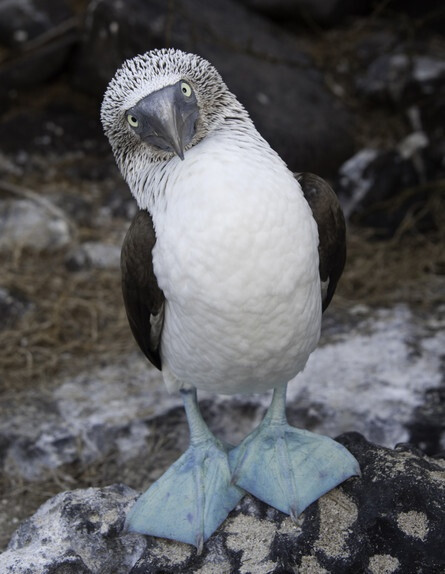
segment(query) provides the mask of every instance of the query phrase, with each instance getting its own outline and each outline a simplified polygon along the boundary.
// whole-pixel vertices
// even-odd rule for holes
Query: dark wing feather
[[[164,306],[165,297],[157,282],[153,268],[152,251],[156,241],[156,237],[151,216],[147,211],[139,211],[134,218],[124,240],[121,256],[122,290],[128,320],[133,334],[139,346],[148,359],[159,369],[161,369],[160,346],[160,340],[163,322]]]
[[[339,279],[343,271],[346,259],[346,228],[344,216],[339,202],[335,193],[326,181],[312,173],[300,173],[295,175],[301,186],[305,197],[312,210],[313,216],[318,226],[319,236],[319,262],[320,278],[323,283],[328,282],[323,298],[323,312],[327,308],[334,294]]]

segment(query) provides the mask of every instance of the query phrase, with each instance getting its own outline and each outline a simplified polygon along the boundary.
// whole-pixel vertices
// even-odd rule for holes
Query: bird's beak
[[[185,101],[178,85],[174,84],[156,91],[143,98],[132,108],[127,112],[138,119],[138,126],[134,129],[143,141],[162,150],[174,152],[183,161],[185,148],[191,141],[195,132],[195,123],[199,113],[195,97],[192,101]]]

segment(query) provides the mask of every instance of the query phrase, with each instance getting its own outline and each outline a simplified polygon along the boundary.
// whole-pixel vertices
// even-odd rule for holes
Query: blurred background
[[[341,199],[348,221],[348,263],[332,305],[326,315],[321,345],[288,394],[291,423],[334,436],[352,430],[388,447],[407,440],[431,456],[445,451],[445,388],[444,375],[445,275],[444,226],[445,182],[445,7],[441,1],[337,0],[0,0],[0,547],[4,547],[17,524],[50,496],[65,489],[124,482],[137,489],[147,488],[187,446],[187,429],[179,398],[167,394],[159,374],[142,357],[131,337],[121,298],[119,265],[120,245],[137,207],[117,170],[99,121],[100,102],[108,82],[125,59],[154,48],[171,46],[196,53],[211,61],[250,113],[259,131],[294,171],[312,171],[330,180]],[[215,433],[236,443],[260,420],[269,397],[203,397],[204,413]]]

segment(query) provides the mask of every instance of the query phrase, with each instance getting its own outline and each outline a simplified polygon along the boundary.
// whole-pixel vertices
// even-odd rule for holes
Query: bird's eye
[[[127,115],[127,120],[130,126],[134,128],[138,127],[138,121],[136,117],[130,114]]]
[[[185,82],[181,82],[181,90],[183,94],[187,97],[190,97],[192,94],[192,90],[191,86],[187,83]]]

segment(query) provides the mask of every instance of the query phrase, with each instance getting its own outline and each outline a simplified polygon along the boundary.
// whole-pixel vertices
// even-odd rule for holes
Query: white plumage
[[[321,308],[317,226],[298,182],[280,158],[258,132],[244,108],[227,88],[216,70],[199,57],[174,50],[163,50],[138,57],[125,63],[109,85],[102,109],[102,118],[119,166],[141,209],[147,209],[152,216],[157,239],[153,254],[155,275],[166,299],[161,351],[164,378],[169,391],[192,386],[221,393],[260,392],[284,384],[301,371],[319,339]],[[147,95],[184,79],[192,83],[200,110],[195,136],[182,161],[168,153],[142,144],[133,135],[125,119],[125,112]]]
[[[281,160],[260,137],[251,124],[250,129],[234,140],[230,126],[210,135],[187,152],[184,161],[171,162],[164,175],[164,202],[156,204],[152,214],[157,237],[153,256],[155,275],[167,299],[161,345],[164,378],[169,390],[190,386],[226,394],[242,392],[261,392],[287,382],[301,370],[318,342],[321,317],[321,302],[318,263],[318,234],[315,222],[298,183]]]

